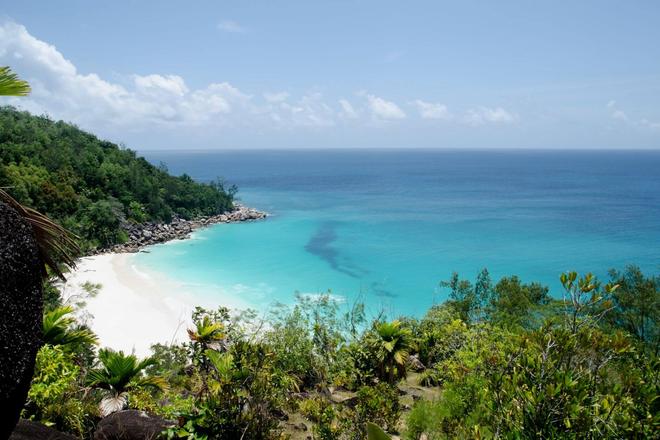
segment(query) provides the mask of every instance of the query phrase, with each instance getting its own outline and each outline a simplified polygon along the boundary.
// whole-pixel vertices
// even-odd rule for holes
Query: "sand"
[[[133,261],[133,254],[118,253],[120,254],[106,254],[83,258],[78,261],[76,270],[68,274],[67,281],[61,288],[65,302],[74,303],[86,295],[83,286],[86,282],[102,285],[96,295],[85,299],[85,304],[78,312],[100,339],[100,346],[134,353],[142,357],[150,354],[150,346],[155,343],[167,344],[187,340],[187,329],[191,324],[190,318],[191,312],[196,305],[208,308],[216,308],[221,304],[235,310],[245,308],[245,304],[241,304],[240,300],[229,298],[207,299],[214,297],[213,292],[195,293],[196,288],[170,279],[165,275],[136,268]]]

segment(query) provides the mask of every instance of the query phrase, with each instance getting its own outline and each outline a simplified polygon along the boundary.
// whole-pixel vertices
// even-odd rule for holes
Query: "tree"
[[[660,316],[660,277],[654,276],[645,277],[638,266],[628,266],[623,273],[612,269],[610,273],[611,283],[620,286],[613,292],[612,299],[614,308],[608,316],[608,320],[611,324],[624,329],[648,345],[657,355],[660,342],[660,329],[658,323]]]
[[[503,277],[496,285],[490,300],[488,308],[488,315],[492,321],[508,325],[518,325],[527,328],[531,327],[536,320],[532,313],[535,308],[548,302],[548,288],[538,283],[523,284],[517,276]]]
[[[589,273],[579,278],[577,272],[568,272],[561,275],[560,279],[565,290],[563,301],[565,309],[565,314],[570,330],[574,335],[582,326],[596,324],[605,314],[613,308],[609,300],[609,296],[618,288],[618,285],[608,284],[603,287],[593,274]]]
[[[441,287],[450,289],[449,297],[450,299],[449,304],[458,312],[461,319],[467,323],[480,321],[483,317],[483,310],[492,293],[492,284],[488,270],[485,268],[478,273],[476,283],[474,287],[470,281],[460,279],[458,273],[454,272],[450,280],[440,282]]]
[[[195,343],[199,344],[202,352],[203,352],[210,348],[218,348],[217,345],[225,338],[224,325],[220,322],[214,321],[210,315],[204,315],[201,319],[194,322],[195,328],[187,330],[190,339]]]
[[[85,210],[83,214],[82,226],[88,236],[95,237],[102,246],[106,246],[118,242],[122,232],[121,227],[121,223],[123,219],[122,205],[117,201],[112,198],[107,200],[100,200],[89,205]]]
[[[87,386],[103,390],[103,397],[99,406],[102,417],[122,409],[127,406],[130,390],[149,389],[157,391],[164,391],[167,387],[167,382],[160,376],[146,376],[142,373],[147,367],[154,364],[154,359],[148,358],[139,361],[135,355],[126,355],[121,351],[116,352],[108,349],[100,349],[98,356],[101,366],[95,369],[90,370],[87,377]]]
[[[400,321],[396,321],[377,323],[367,341],[377,362],[377,370],[379,378],[393,384],[396,380],[406,376],[406,362],[412,348],[412,335],[410,330],[406,328],[402,328]]]

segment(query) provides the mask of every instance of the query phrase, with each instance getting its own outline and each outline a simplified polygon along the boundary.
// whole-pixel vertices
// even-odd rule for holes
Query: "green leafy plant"
[[[45,312],[43,316],[43,343],[53,345],[60,345],[69,350],[74,350],[79,347],[85,345],[94,345],[98,343],[98,337],[88,328],[79,326],[76,319],[73,315],[74,309],[69,306],[61,306],[49,311]]]
[[[397,426],[401,412],[401,406],[399,402],[399,392],[396,387],[385,383],[380,383],[374,386],[364,386],[359,389],[357,393],[357,399],[355,407],[345,419],[345,429],[351,439],[360,439],[364,438],[366,434],[365,430],[368,422],[372,422],[377,424],[390,432],[397,432]]]
[[[10,67],[6,66],[4,67],[0,67],[0,95],[5,96],[26,96],[30,93],[31,89],[27,81],[19,79],[17,75],[11,71]]]
[[[373,423],[368,422],[366,426],[367,434],[367,440],[391,440],[391,437],[386,434],[380,427]]]
[[[69,432],[82,437],[90,430],[93,416],[88,405],[84,400],[84,395],[78,383],[80,375],[80,369],[74,362],[71,354],[61,346],[44,345],[38,352],[35,365],[35,371],[22,416],[49,426],[53,426],[62,431]]]
[[[377,323],[374,327],[373,331],[367,336],[366,343],[370,348],[370,353],[375,358],[378,377],[383,380],[391,384],[395,383],[397,380],[406,376],[406,369],[407,359],[413,346],[412,334],[410,330],[402,327],[401,322],[397,321]]]
[[[161,391],[167,388],[167,383],[159,376],[144,376],[143,371],[154,362],[150,357],[139,361],[135,355],[126,355],[121,351],[116,352],[106,349],[101,349],[98,354],[100,367],[89,371],[87,377],[87,383],[89,387],[100,389],[103,396],[99,406],[101,415],[105,416],[122,409],[128,404],[129,394],[132,390],[141,389],[151,389],[157,391]]]

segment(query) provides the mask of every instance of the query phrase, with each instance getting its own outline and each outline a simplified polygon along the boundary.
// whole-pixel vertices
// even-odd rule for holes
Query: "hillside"
[[[123,225],[152,221],[170,222],[174,215],[188,219],[198,216],[219,214],[232,209],[236,187],[226,188],[220,180],[205,184],[194,182],[189,175],[171,176],[164,166],[155,167],[131,150],[101,139],[66,122],[52,120],[46,116],[38,116],[10,107],[0,107],[0,187],[6,187],[8,192],[20,202],[48,215],[79,236],[85,248],[103,247],[127,240]]]

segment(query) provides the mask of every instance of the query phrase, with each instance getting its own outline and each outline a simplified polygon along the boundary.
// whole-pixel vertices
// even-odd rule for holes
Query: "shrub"
[[[299,403],[299,410],[303,416],[314,423],[313,431],[315,436],[322,440],[334,440],[341,437],[343,430],[343,426],[337,420],[338,412],[334,409],[333,405],[324,398],[320,396],[306,399]]]
[[[352,419],[350,421],[351,431],[355,434],[353,438],[364,438],[366,434],[366,425],[368,421],[376,424],[388,431],[396,433],[401,411],[399,400],[399,395],[398,388],[385,383],[380,383],[374,386],[364,386],[359,389],[357,393],[357,401]]]
[[[68,353],[60,346],[45,345],[38,352],[35,365],[35,371],[22,417],[37,421],[49,426],[54,426],[59,430],[82,436],[90,429],[93,416],[95,412],[91,403],[82,401],[82,393],[77,381],[81,372],[72,359],[72,355]]]

